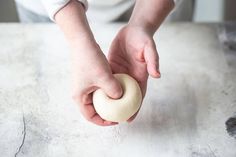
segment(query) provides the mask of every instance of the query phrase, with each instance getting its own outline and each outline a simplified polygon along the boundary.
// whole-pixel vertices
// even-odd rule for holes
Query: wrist
[[[141,27],[148,32],[149,32],[152,34],[154,34],[166,17],[174,7],[174,1],[172,0],[150,0],[149,4],[142,0],[137,0],[136,3],[135,7],[129,22],[130,25],[138,27]]]
[[[92,47],[97,44],[96,43],[92,32],[88,23],[84,8],[83,8],[82,4],[75,0],[71,0],[67,5],[58,12],[55,16],[56,23],[57,23],[63,32],[69,44],[72,49],[83,49],[88,47]]]
[[[99,46],[95,40],[95,39],[86,38],[82,37],[83,38],[76,39],[69,41],[69,45],[72,53],[77,55],[84,54],[88,55],[91,54],[96,53],[101,51],[100,47]]]
[[[128,27],[136,28],[137,29],[141,30],[145,32],[151,36],[153,36],[156,31],[156,28],[150,23],[143,23],[129,22],[127,26]]]

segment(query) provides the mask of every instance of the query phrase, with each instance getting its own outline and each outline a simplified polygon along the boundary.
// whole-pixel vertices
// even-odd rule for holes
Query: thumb
[[[147,65],[147,70],[150,76],[151,75],[152,77],[159,78],[160,78],[159,63],[159,57],[157,52],[156,47],[154,43],[150,44],[149,44],[145,46],[144,53],[144,58]]]
[[[115,99],[117,99],[121,97],[123,93],[122,88],[118,80],[111,74],[111,76],[109,76],[109,78],[102,81],[101,83],[102,83],[100,87],[101,87],[101,88],[106,94],[107,95],[112,98]]]

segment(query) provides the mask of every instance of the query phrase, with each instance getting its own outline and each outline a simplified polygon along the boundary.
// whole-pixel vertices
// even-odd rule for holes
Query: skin
[[[115,125],[117,123],[104,120],[97,114],[93,106],[92,97],[92,93],[100,87],[108,96],[114,99],[117,99],[122,96],[122,89],[118,81],[114,78],[113,73],[125,73],[135,78],[139,84],[142,91],[143,97],[145,96],[148,77],[149,75],[155,78],[160,78],[159,63],[159,59],[155,43],[153,39],[154,34],[170,11],[171,11],[174,6],[174,2],[171,0],[149,0],[148,2],[144,0],[137,0],[131,17],[127,25],[124,26],[118,33],[114,39],[109,50],[108,58],[107,60],[96,41],[90,28],[87,20],[84,8],[81,3],[75,0],[71,0],[66,6],[56,13],[55,18],[56,22],[64,33],[67,39],[71,49],[71,57],[73,81],[73,99],[78,103],[81,112],[86,119],[91,122],[98,125],[105,126]],[[130,122],[136,117],[137,113],[127,121]]]

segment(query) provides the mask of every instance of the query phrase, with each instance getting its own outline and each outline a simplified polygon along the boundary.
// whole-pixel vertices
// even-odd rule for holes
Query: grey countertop
[[[88,157],[92,156],[111,157],[131,156],[140,157],[146,156],[153,157],[236,157],[236,140],[228,135],[225,128],[225,121],[236,112],[236,74],[235,65],[236,55],[226,56],[217,35],[219,24],[202,24],[179,23],[163,25],[155,37],[160,57],[160,62],[162,75],[161,79],[149,79],[147,94],[139,114],[133,123],[129,124],[124,123],[114,127],[100,127],[92,124],[83,119],[76,104],[71,100],[70,83],[70,76],[68,47],[62,34],[56,26],[52,24],[25,25],[13,24],[0,24],[0,30],[0,149],[0,157]],[[113,37],[123,24],[109,24],[107,25],[92,25],[95,36],[102,49],[106,53]]]

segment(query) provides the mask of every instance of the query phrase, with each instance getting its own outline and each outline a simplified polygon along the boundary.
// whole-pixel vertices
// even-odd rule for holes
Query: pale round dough
[[[123,90],[123,94],[121,98],[117,99],[112,99],[105,94],[101,89],[96,90],[93,94],[93,103],[96,111],[103,119],[114,122],[121,122],[126,121],[133,115],[137,112],[140,107],[142,100],[142,94],[139,86],[135,79],[134,79],[130,76],[126,74],[114,74],[115,78],[119,81],[121,85]]]

